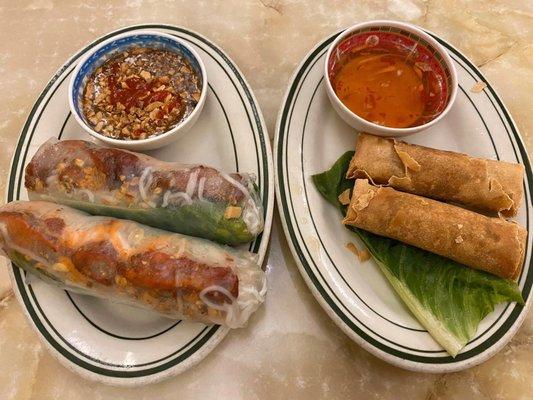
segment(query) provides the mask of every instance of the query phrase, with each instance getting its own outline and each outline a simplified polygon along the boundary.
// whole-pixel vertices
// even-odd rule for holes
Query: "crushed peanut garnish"
[[[65,264],[61,263],[58,262],[58,263],[53,264],[52,268],[56,271],[63,272],[68,272],[68,268]]]
[[[191,114],[200,98],[202,82],[197,73],[190,65],[187,59],[180,54],[165,50],[136,47],[121,53],[107,61],[91,75],[85,88],[83,100],[83,109],[87,122],[95,131],[112,138],[133,140],[143,139],[164,133],[182,121]]]
[[[224,214],[224,218],[227,219],[239,218],[240,217],[242,213],[242,208],[240,207],[231,206],[227,207]]]

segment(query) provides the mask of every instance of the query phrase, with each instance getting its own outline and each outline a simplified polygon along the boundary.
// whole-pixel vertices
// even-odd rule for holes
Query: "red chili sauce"
[[[443,70],[435,60],[429,60],[428,50],[414,42],[410,48],[393,41],[395,35],[387,36],[369,35],[362,44],[355,42],[352,47],[347,46],[342,50],[343,42],[339,47],[334,62],[330,62],[330,77],[333,88],[341,102],[354,113],[368,121],[381,125],[394,128],[403,128],[421,125],[435,118],[443,109],[446,103],[446,88]]]

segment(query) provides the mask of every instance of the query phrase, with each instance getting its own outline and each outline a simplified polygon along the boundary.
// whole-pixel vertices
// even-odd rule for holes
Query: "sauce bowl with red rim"
[[[76,120],[87,133],[108,145],[133,150],[150,150],[162,147],[176,140],[188,131],[198,119],[205,103],[208,87],[206,69],[200,57],[195,50],[183,41],[171,35],[151,30],[140,30],[129,33],[120,34],[97,45],[80,60],[72,75],[69,86],[68,93],[70,109]],[[84,104],[84,95],[90,80],[94,79],[94,73],[101,67],[105,67],[107,61],[113,60],[126,52],[130,52],[138,48],[150,51],[160,51],[178,55],[189,68],[190,73],[197,78],[197,89],[195,103],[193,107],[187,114],[183,114],[183,118],[175,123],[163,128],[162,132],[150,135],[145,138],[135,138],[111,137],[98,129],[86,114]],[[161,86],[154,89],[145,85],[143,88],[151,95],[157,94],[155,90],[161,90]],[[140,107],[134,108],[133,111],[147,112],[154,111],[140,105]],[[180,102],[179,93],[172,92],[169,98],[175,95]],[[146,124],[156,120],[156,115],[151,120],[146,117]],[[178,79],[179,70],[170,79]],[[164,105],[162,98],[156,105]],[[134,87],[129,95],[136,92]],[[134,78],[141,82],[140,78]],[[172,103],[174,108],[176,103]]]
[[[340,33],[330,46],[326,56],[324,71],[326,91],[334,109],[345,122],[357,130],[381,136],[404,136],[422,131],[434,125],[448,113],[455,100],[458,87],[456,70],[452,60],[445,49],[430,35],[418,27],[401,22],[380,20],[358,24]],[[409,99],[413,99],[413,104],[409,103]],[[411,111],[408,107],[415,107]]]

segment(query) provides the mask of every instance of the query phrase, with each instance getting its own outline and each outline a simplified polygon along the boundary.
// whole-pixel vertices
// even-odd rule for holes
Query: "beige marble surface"
[[[417,23],[441,35],[462,50],[478,65],[501,94],[521,130],[529,149],[533,150],[533,2],[528,0],[485,1],[435,0],[366,0],[358,1],[272,0],[172,1],[154,0],[62,1],[42,0],[18,1],[0,0],[0,193],[4,190],[8,166],[22,124],[39,92],[64,60],[87,42],[113,29],[143,22],[160,22],[184,26],[208,36],[226,50],[243,71],[259,99],[269,130],[272,136],[276,115],[290,75],[301,59],[318,40],[340,28],[368,19],[387,18]],[[289,252],[279,221],[276,216],[268,261],[269,293],[266,305],[253,317],[249,328],[232,333],[198,366],[179,376],[162,383],[134,390],[109,387],[85,381],[62,367],[47,353],[26,321],[19,306],[10,293],[4,265],[0,271],[0,363],[0,399],[227,399],[483,399],[531,399],[533,395],[533,315],[529,315],[516,337],[492,360],[465,372],[441,375],[429,375],[404,371],[386,364],[355,345],[331,322],[308,291]]]

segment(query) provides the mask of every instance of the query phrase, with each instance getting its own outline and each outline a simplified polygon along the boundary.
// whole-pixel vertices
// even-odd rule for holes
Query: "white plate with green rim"
[[[344,245],[349,242],[358,242],[354,235],[342,226],[340,213],[321,196],[314,186],[311,176],[329,169],[344,152],[355,149],[356,132],[342,121],[332,107],[326,93],[323,78],[325,56],[329,46],[339,33],[320,42],[304,59],[295,72],[290,82],[278,118],[274,148],[277,200],[286,237],[300,271],[312,293],[334,322],[351,338],[367,350],[389,363],[411,370],[442,373],[461,370],[483,362],[498,352],[515,334],[525,317],[532,300],[533,268],[530,264],[532,250],[531,235],[528,236],[525,264],[517,283],[526,302],[525,306],[509,303],[501,304],[481,322],[474,336],[455,358],[451,357],[429,334],[403,304],[373,260],[362,263]],[[531,232],[533,223],[531,198],[533,175],[527,153],[516,126],[502,102],[490,84],[480,93],[470,91],[476,82],[486,80],[472,62],[449,44],[435,36],[451,55],[458,72],[459,89],[456,101],[446,118],[428,130],[408,137],[406,141],[435,148],[463,152],[473,156],[523,163],[526,169],[524,185],[525,196],[516,220]]]
[[[264,208],[265,228],[262,234],[246,248],[258,254],[258,262],[262,264],[266,254],[272,221],[274,191],[271,152],[266,127],[257,102],[241,72],[222,50],[205,37],[186,29],[165,25],[139,25],[125,28],[108,34],[85,47],[63,65],[38,98],[24,126],[12,161],[8,184],[7,201],[27,199],[24,183],[24,169],[39,146],[51,137],[92,140],[77,123],[69,111],[68,100],[68,82],[78,60],[95,45],[118,34],[144,29],[152,29],[174,35],[194,47],[205,64],[209,78],[209,90],[205,106],[198,121],[185,137],[170,145],[150,153],[154,157],[169,161],[178,161],[186,163],[203,163],[229,171],[251,172],[256,175]],[[13,288],[28,318],[51,353],[67,367],[87,378],[115,385],[138,385],[150,383],[181,373],[203,359],[230,332],[227,328],[167,319],[151,313],[58,289],[36,279],[28,280],[22,270],[13,265],[10,271]]]

